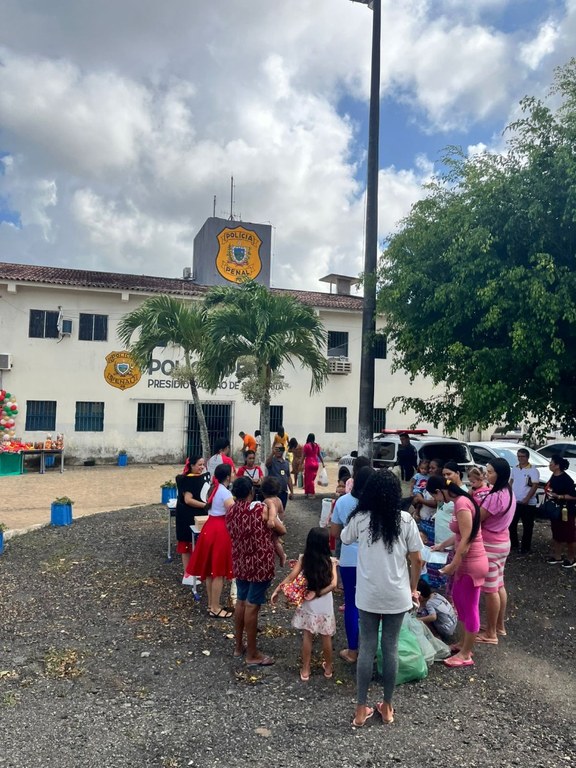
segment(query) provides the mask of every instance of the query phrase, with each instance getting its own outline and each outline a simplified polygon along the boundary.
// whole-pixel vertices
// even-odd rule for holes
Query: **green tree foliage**
[[[222,377],[235,373],[237,361],[249,358],[255,367],[251,380],[251,392],[256,391],[260,406],[260,428],[262,435],[262,450],[267,454],[270,443],[270,401],[274,383],[274,374],[287,364],[295,368],[295,361],[311,372],[311,392],[320,391],[327,379],[326,333],[320,320],[312,308],[304,305],[288,294],[270,290],[256,282],[247,282],[239,287],[215,287],[208,292],[205,299],[207,315],[200,373],[203,385],[214,391]]]
[[[530,97],[521,101],[522,117],[509,127],[507,151],[503,154],[484,154],[468,158],[452,147],[445,159],[447,171],[428,186],[426,198],[418,202],[390,241],[379,270],[378,310],[386,316],[386,329],[397,358],[396,366],[408,371],[412,380],[425,374],[445,391],[437,398],[399,397],[405,409],[414,409],[420,417],[435,423],[444,422],[448,430],[501,423],[510,425],[526,420],[536,423],[536,432],[558,425],[568,435],[576,431],[576,59],[557,71],[550,97],[556,108]]]
[[[181,350],[184,357],[184,363],[172,375],[179,380],[189,382],[191,394],[198,421],[203,454],[206,459],[210,456],[210,442],[204,413],[198,391],[195,359],[202,347],[204,316],[203,307],[190,301],[184,301],[168,295],[159,295],[147,299],[139,307],[122,318],[117,329],[118,337],[137,362],[143,367],[147,367],[155,347],[170,346]]]

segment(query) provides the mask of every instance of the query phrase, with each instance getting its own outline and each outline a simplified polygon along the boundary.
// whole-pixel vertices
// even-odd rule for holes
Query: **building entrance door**
[[[204,402],[202,404],[206,420],[210,443],[211,451],[213,454],[215,441],[220,438],[224,438],[231,439],[232,403],[226,403]],[[193,403],[189,403],[188,408],[188,419],[186,447],[186,454],[189,458],[192,455],[202,455],[202,450],[200,433],[197,416]]]

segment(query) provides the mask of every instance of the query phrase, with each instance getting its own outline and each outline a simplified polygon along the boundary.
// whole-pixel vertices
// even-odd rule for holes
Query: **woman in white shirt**
[[[367,706],[368,689],[371,681],[380,625],[382,624],[381,640],[383,681],[383,700],[375,705],[384,723],[392,723],[394,719],[392,701],[398,665],[397,650],[399,634],[404,614],[411,609],[418,594],[416,589],[421,569],[421,553],[422,542],[415,522],[409,513],[401,511],[402,492],[399,480],[389,470],[382,470],[369,478],[359,498],[357,508],[351,515],[340,535],[344,544],[358,543],[356,599],[360,622],[360,644],[357,665],[357,704],[352,726],[361,728],[374,713],[374,708]]]
[[[220,602],[224,579],[233,579],[231,541],[225,522],[225,511],[235,502],[228,487],[230,483],[232,470],[228,464],[219,464],[214,471],[213,486],[208,497],[209,508],[207,520],[200,533],[186,570],[186,574],[202,578],[206,583],[209,615],[213,618],[231,618],[233,614],[221,606]]]

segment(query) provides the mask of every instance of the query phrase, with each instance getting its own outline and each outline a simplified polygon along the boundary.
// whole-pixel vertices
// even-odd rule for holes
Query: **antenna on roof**
[[[217,217],[216,216],[216,195],[214,195],[213,200],[213,218]]]
[[[230,213],[229,220],[233,222],[235,218],[234,215],[234,180],[233,176],[231,176],[230,187]]]

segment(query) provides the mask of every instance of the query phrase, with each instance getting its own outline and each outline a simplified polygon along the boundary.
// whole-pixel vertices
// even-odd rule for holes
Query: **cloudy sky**
[[[235,213],[246,221],[266,222],[274,226],[272,285],[326,291],[317,279],[330,272],[356,275],[362,268],[368,96],[372,13],[363,5],[341,0],[0,0],[0,261],[176,276],[191,263],[193,238],[213,209],[224,219],[230,214],[230,175],[235,179]],[[383,239],[409,209],[450,143],[469,150],[501,147],[501,133],[524,94],[545,94],[555,67],[573,55],[576,36],[576,0],[383,0],[380,207],[380,234]]]

